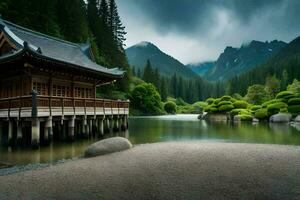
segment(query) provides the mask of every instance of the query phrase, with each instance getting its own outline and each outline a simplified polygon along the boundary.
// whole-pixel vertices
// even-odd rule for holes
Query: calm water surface
[[[178,115],[174,116],[142,117],[133,117],[129,119],[129,131],[118,133],[114,135],[105,135],[109,137],[117,135],[128,138],[133,144],[138,144],[159,142],[166,141],[180,141],[203,140],[223,142],[237,142],[258,143],[279,144],[300,145],[300,124],[292,126],[288,124],[271,124],[263,123],[254,125],[250,123],[234,124],[218,122],[210,123],[198,120],[196,115]],[[22,165],[32,163],[53,163],[63,159],[68,159],[82,156],[84,150],[89,144],[94,143],[98,139],[89,139],[85,140],[78,140],[73,143],[54,143],[47,147],[41,147],[40,150],[23,149],[19,148],[15,149],[0,147],[0,162],[8,163],[14,165]]]

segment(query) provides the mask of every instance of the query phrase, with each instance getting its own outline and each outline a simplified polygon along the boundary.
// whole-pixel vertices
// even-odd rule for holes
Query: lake
[[[129,131],[106,135],[105,138],[117,135],[128,138],[135,145],[139,144],[160,142],[169,141],[183,141],[200,140],[224,142],[262,143],[277,144],[300,145],[300,124],[295,125],[283,124],[274,124],[262,123],[258,124],[246,123],[235,124],[223,122],[209,122],[198,120],[196,115],[177,115],[173,116],[138,117],[131,117],[129,120]],[[46,147],[42,147],[38,150],[32,150],[29,148],[19,148],[15,149],[4,147],[0,147],[0,163],[7,163],[13,165],[23,165],[33,163],[54,163],[66,159],[76,158],[82,156],[84,150],[88,145],[97,141],[97,138],[83,140],[83,139],[78,140],[73,143],[62,143],[56,142]]]

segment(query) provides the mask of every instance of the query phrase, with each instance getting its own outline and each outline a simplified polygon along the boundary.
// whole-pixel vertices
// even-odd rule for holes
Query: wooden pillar
[[[124,116],[126,115],[122,116],[121,120],[122,118],[121,130],[124,131],[126,130],[126,116]]]
[[[114,122],[113,116],[111,116],[107,119],[109,119],[109,133],[112,133],[113,132]]]
[[[17,145],[22,145],[23,143],[22,134],[23,136],[22,131],[22,123],[19,119],[19,121],[17,121]]]
[[[98,134],[101,136],[105,135],[104,134],[104,122],[103,118],[99,118],[98,124],[99,122],[98,129]]]
[[[45,144],[49,144],[53,137],[53,125],[52,118],[51,116],[47,118],[44,129],[44,138]]]
[[[82,137],[86,138],[87,136],[87,120],[86,116],[85,116],[82,122]]]
[[[109,118],[107,115],[104,119],[104,133],[109,133],[110,127],[110,123]]]
[[[68,137],[69,139],[67,140],[71,141],[74,141],[74,137],[75,133],[74,135],[75,123],[75,116],[73,116],[69,119],[68,126]]]
[[[31,142],[32,148],[36,149],[39,148],[40,140],[40,122],[38,118],[34,119],[32,119],[31,132]]]
[[[114,132],[118,132],[119,130],[119,118],[120,117],[116,116],[114,118],[113,116],[113,121],[114,125],[113,126],[113,130]]]
[[[13,145],[13,121],[10,119],[9,118],[8,125],[8,145],[11,146]]]
[[[89,126],[89,133],[88,131],[90,138],[92,136],[93,132],[93,120],[91,119],[89,119],[88,128]]]
[[[3,143],[3,123],[4,122],[0,121],[0,145],[4,144]]]

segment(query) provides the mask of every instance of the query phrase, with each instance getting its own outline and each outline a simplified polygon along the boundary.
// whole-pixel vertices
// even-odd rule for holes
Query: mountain
[[[176,73],[176,74],[186,78],[198,78],[199,76],[189,68],[171,56],[163,52],[157,47],[153,44],[149,42],[142,42],[130,47],[125,50],[130,66],[134,66],[136,70],[139,69],[143,70],[146,64],[146,61],[149,59],[151,63],[153,68],[157,68],[161,74],[168,76],[171,76]]]
[[[291,83],[295,79],[300,80],[300,36],[286,45],[280,50],[272,57],[266,62],[258,66],[250,71],[239,76],[237,76],[229,80],[228,82],[232,91],[232,93],[236,93],[245,94],[247,90],[248,86],[255,84],[264,84],[267,76],[270,75],[275,75],[281,82],[281,88],[284,89],[286,88],[287,84]]]
[[[286,46],[285,42],[275,40],[271,42],[267,42],[253,41],[246,45],[242,45],[240,48],[226,47],[223,53],[219,57],[215,64],[215,66],[205,73],[203,77],[204,78],[211,81],[222,81],[227,80],[231,78],[236,75],[239,75],[248,71],[265,62],[270,58],[276,54],[281,49]]]
[[[215,63],[216,62],[202,62],[204,63],[191,64],[185,65],[188,67],[193,71],[199,75],[202,76],[213,67],[214,67]]]

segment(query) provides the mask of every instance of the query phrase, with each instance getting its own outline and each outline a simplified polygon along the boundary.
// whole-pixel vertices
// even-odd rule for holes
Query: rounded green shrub
[[[291,96],[295,95],[294,94],[293,92],[289,91],[283,91],[281,92],[276,95],[276,99],[285,98]]]
[[[263,103],[262,106],[262,108],[267,108],[267,106],[275,103],[281,102],[282,101],[278,99],[274,99]]]
[[[231,96],[227,95],[221,97],[221,101],[229,101],[233,98]]]
[[[230,116],[232,116],[232,117],[236,115],[239,115],[242,109],[234,109],[230,111]]]
[[[280,113],[288,113],[288,109],[286,108],[281,108],[280,111]]]
[[[217,105],[218,105],[221,100],[222,99],[218,98],[216,100],[215,98],[214,104]]]
[[[233,117],[236,115],[252,115],[250,111],[246,109],[234,109],[230,111],[230,116]]]
[[[220,106],[225,105],[232,105],[232,102],[230,101],[221,101],[216,105]]]
[[[254,117],[258,119],[264,119],[268,117],[268,110],[264,108],[260,109],[258,109],[255,113]]]
[[[240,121],[252,121],[253,120],[253,116],[251,115],[240,114],[240,115],[237,116],[242,120]]]
[[[235,108],[247,108],[248,107],[248,103],[246,101],[238,100],[233,103],[233,104]]]
[[[293,113],[300,113],[300,105],[290,105],[292,106],[288,106],[288,112]]]
[[[209,105],[213,103],[214,103],[215,99],[213,98],[208,98],[208,100],[207,98],[205,102],[209,104]]]
[[[254,105],[250,107],[251,112],[252,111],[256,111],[262,108],[262,106],[258,105]]]
[[[227,104],[225,105],[221,105],[218,110],[222,112],[229,111],[230,111],[235,108],[234,107],[232,104]]]
[[[274,103],[267,106],[267,108],[269,115],[271,115],[276,114],[280,112],[280,109],[285,108],[289,107],[288,106],[286,103],[280,102],[276,102],[278,103]]]
[[[210,113],[211,112],[213,113],[218,112],[218,108],[214,107],[211,107],[210,109]]]
[[[288,100],[288,105],[300,105],[300,98],[292,98]]]
[[[177,107],[175,103],[171,101],[169,101],[164,104],[164,109],[167,113],[174,114],[176,113],[177,109]]]

